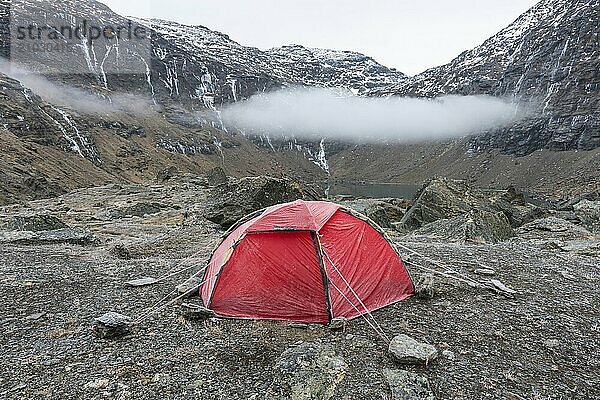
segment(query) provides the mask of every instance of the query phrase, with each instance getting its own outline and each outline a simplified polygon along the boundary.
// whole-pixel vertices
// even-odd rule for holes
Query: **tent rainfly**
[[[351,319],[407,298],[414,294],[414,285],[398,253],[377,225],[354,211],[329,202],[315,201],[296,201],[267,208],[245,218],[231,229],[214,252],[204,273],[200,294],[205,306],[220,316],[238,318],[280,320],[325,324],[338,317]]]

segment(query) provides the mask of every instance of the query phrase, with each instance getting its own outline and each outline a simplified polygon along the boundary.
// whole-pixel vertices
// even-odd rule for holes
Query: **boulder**
[[[480,200],[472,194],[466,182],[453,180],[441,179],[434,179],[423,187],[417,194],[413,205],[407,212],[400,222],[403,229],[414,230],[428,223],[436,221],[440,219],[448,219],[465,213],[471,210],[480,204]]]
[[[450,241],[464,243],[468,242],[477,243],[497,243],[508,239],[514,236],[514,231],[506,215],[501,212],[491,212],[480,210],[472,210],[465,214],[454,217],[450,219],[440,220],[430,223],[414,232],[414,234],[429,236]]]
[[[410,203],[406,200],[402,199],[386,198],[380,199],[364,199],[341,202],[344,205],[363,214],[378,224],[382,228],[390,229],[394,228],[394,224],[399,223],[405,214]]]
[[[67,228],[48,231],[33,232],[31,231],[18,231],[0,232],[0,243],[5,243],[31,245],[62,244],[88,245],[93,243],[95,239],[94,235],[88,230],[81,228]]]
[[[548,212],[540,207],[527,202],[523,194],[512,187],[507,188],[509,189],[498,191],[492,191],[488,196],[490,210],[501,211],[506,215],[510,222],[512,227],[516,228],[534,220],[547,216]],[[484,195],[483,205],[485,208],[486,203]]]
[[[492,213],[503,212],[506,216],[511,226],[516,227],[545,215],[545,211],[541,208],[527,202],[522,194],[511,187],[506,190],[487,190],[472,188],[464,181],[444,179],[434,179],[427,184],[418,192],[413,205],[406,213],[398,226],[400,230],[409,231],[417,229],[429,223],[444,219],[450,219],[475,210],[480,210]]]
[[[47,214],[35,214],[37,215],[17,216],[9,220],[7,228],[14,231],[28,231],[33,232],[46,231],[69,228],[68,225],[55,216]]]
[[[220,167],[216,167],[207,172],[206,176],[208,185],[213,186],[215,186],[228,183],[228,178],[224,170]]]
[[[158,172],[156,177],[159,182],[165,182],[170,180],[175,177],[178,173],[179,172],[176,166],[170,166],[170,167],[163,169]]]
[[[600,233],[600,201],[582,200],[573,206],[574,211],[577,216],[585,226],[593,232]]]
[[[207,219],[218,224],[227,229],[245,216],[251,213],[273,205],[294,201],[299,199],[314,200],[315,196],[311,195],[304,187],[297,182],[287,179],[281,179],[270,177],[262,176],[260,177],[250,177],[232,181],[215,187],[209,198],[209,205],[206,216]]]
[[[348,370],[348,366],[342,357],[336,354],[332,347],[319,343],[303,343],[298,346],[285,351],[276,361],[276,367],[281,373],[284,385],[290,393],[291,400],[327,400],[332,397],[338,384],[343,380]]]
[[[437,358],[438,352],[436,348],[429,344],[421,343],[414,339],[404,334],[400,334],[393,338],[389,345],[389,351],[392,357],[399,363],[403,364],[426,365]]]
[[[524,225],[517,230],[518,236],[525,239],[544,240],[554,239],[569,240],[583,239],[585,240],[594,238],[594,235],[585,228],[563,219],[555,217],[546,217],[548,218],[539,219]]]
[[[391,394],[391,400],[434,400],[434,396],[431,390],[429,382],[427,378],[414,373],[402,370],[398,370],[384,369],[384,375],[389,386]]]
[[[513,228],[517,228],[525,224],[533,221],[537,219],[542,218],[548,215],[548,211],[541,208],[532,204],[528,204],[524,205],[503,205],[502,207],[498,207],[499,211],[502,211],[507,217],[510,223]],[[498,204],[492,204],[492,206],[498,206]]]
[[[129,248],[125,243],[117,243],[110,249],[109,253],[114,256],[120,259],[127,260],[129,260],[133,258],[133,257]]]

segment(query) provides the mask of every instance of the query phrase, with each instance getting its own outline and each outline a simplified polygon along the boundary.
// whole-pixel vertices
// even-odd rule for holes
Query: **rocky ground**
[[[421,256],[410,254],[409,267],[416,282],[429,276],[423,267],[447,272],[447,277],[436,275],[425,296],[411,299],[373,313],[389,337],[403,333],[437,348],[440,356],[426,367],[398,365],[388,354],[387,343],[378,337],[361,318],[349,322],[344,331],[334,331],[320,325],[300,326],[291,323],[229,320],[197,320],[185,318],[179,305],[165,307],[120,340],[97,339],[90,330],[95,318],[111,310],[137,318],[205,263],[224,228],[204,218],[218,207],[216,194],[202,179],[171,186],[112,185],[75,191],[57,198],[3,207],[0,214],[0,399],[45,398],[96,398],[141,399],[157,398],[250,399],[277,398],[388,399],[399,398],[387,382],[407,370],[427,379],[436,399],[590,399],[600,397],[598,348],[600,343],[598,235],[593,230],[595,219],[577,218],[578,209],[554,211],[516,227],[508,241],[474,244],[463,236],[456,240],[389,229],[395,242],[446,265],[434,265]],[[468,277],[477,281],[495,278],[518,292],[511,295],[468,285],[453,277]],[[323,369],[321,378],[298,371],[294,361],[313,351],[319,352],[315,368]],[[164,276],[188,266],[189,270],[167,277],[155,286],[129,287],[125,282],[135,278]],[[315,387],[319,395],[303,396],[297,390],[303,380],[308,391]],[[449,203],[435,212],[453,209],[457,204]],[[593,209],[593,200],[578,206]],[[409,204],[394,202],[394,211]],[[478,275],[485,268],[494,276]],[[475,199],[468,207],[480,207]],[[425,208],[417,199],[416,207]]]

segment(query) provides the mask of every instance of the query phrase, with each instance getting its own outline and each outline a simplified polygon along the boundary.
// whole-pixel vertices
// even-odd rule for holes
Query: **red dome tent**
[[[338,317],[353,318],[404,299],[414,294],[413,283],[398,254],[379,228],[354,212],[332,203],[296,201],[291,203],[273,206],[248,217],[233,228],[213,254],[205,272],[200,294],[205,306],[221,316],[239,318],[285,320],[302,322],[327,323]]]

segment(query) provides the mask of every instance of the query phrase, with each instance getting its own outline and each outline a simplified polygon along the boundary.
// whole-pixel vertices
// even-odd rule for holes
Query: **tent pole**
[[[327,275],[324,263],[322,251],[322,247],[320,241],[318,237],[318,232],[311,232],[311,235],[315,249],[316,254],[318,259],[320,271],[322,276],[323,283],[328,314],[329,324],[334,319],[331,302],[329,286],[329,279]]]

